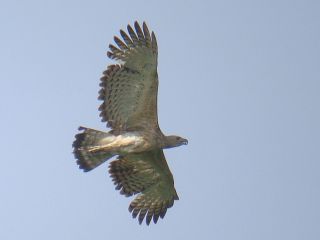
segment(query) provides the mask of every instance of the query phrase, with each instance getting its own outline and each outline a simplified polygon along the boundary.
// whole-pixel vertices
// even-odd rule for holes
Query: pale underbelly
[[[142,136],[136,133],[125,133],[125,134],[114,136],[116,135],[111,135],[107,137],[102,139],[99,141],[100,149],[101,150],[113,152],[118,154],[121,153],[129,153],[140,152],[148,150],[152,147],[149,141],[145,141],[147,140]]]

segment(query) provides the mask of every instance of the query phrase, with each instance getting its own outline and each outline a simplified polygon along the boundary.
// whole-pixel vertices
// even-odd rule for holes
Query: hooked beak
[[[188,145],[188,140],[186,139],[184,139],[183,142],[184,145]]]

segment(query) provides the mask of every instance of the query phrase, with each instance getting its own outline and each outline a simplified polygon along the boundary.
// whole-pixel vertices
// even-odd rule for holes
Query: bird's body
[[[165,136],[159,128],[157,113],[157,95],[158,87],[157,58],[158,52],[156,39],[154,33],[150,33],[145,23],[142,28],[135,22],[135,32],[129,24],[128,27],[129,37],[123,30],[119,31],[124,41],[123,43],[118,37],[113,38],[120,48],[110,45],[109,57],[120,61],[120,64],[108,66],[101,79],[99,97],[103,102],[99,108],[102,121],[106,121],[112,130],[108,132],[104,132],[90,128],[80,127],[81,132],[76,135],[76,139],[73,144],[75,157],[80,168],[86,171],[90,171],[117,154],[118,159],[110,163],[110,174],[121,193],[128,196],[140,193],[130,205],[129,209],[134,217],[139,216],[140,224],[146,215],[146,223],[150,224],[151,218],[156,223],[159,217],[163,218],[167,210],[178,197],[173,184],[173,178],[165,159],[163,149],[187,144],[187,140],[177,136]]]
[[[144,136],[139,132],[125,132],[127,133],[116,135],[110,134],[100,140],[98,145],[96,146],[91,146],[89,149],[90,152],[104,151],[109,152],[116,154],[122,155],[125,154],[141,152],[152,149],[152,142],[147,140],[145,136]]]

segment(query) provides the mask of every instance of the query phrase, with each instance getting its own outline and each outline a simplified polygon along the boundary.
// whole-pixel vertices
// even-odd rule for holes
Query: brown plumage
[[[103,101],[99,108],[101,118],[103,122],[107,122],[107,126],[112,129],[108,133],[88,128],[80,127],[81,132],[76,135],[76,139],[73,144],[74,152],[79,167],[85,171],[90,171],[112,157],[118,155],[117,160],[110,162],[109,172],[117,189],[125,196],[137,195],[128,208],[133,217],[138,217],[140,225],[145,218],[148,225],[152,219],[156,223],[159,217],[163,218],[168,210],[178,198],[174,185],[173,177],[166,162],[163,149],[187,144],[187,140],[177,136],[165,136],[158,125],[157,108],[158,77],[157,70],[157,58],[158,52],[156,39],[154,33],[150,33],[145,22],[141,27],[136,21],[133,29],[129,24],[127,28],[128,33],[120,29],[120,34],[123,40],[115,36],[114,40],[118,47],[109,44],[110,51],[107,52],[108,57],[119,61],[119,64],[110,65],[104,73],[100,83],[99,100]]]

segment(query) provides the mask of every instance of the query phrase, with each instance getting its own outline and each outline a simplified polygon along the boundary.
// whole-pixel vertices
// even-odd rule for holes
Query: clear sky
[[[248,240],[320,239],[320,37],[320,1],[128,1],[56,1],[1,1],[0,6],[0,104],[1,112],[0,239],[7,240],[26,239],[39,240],[64,239],[68,240],[107,239],[198,239]],[[177,134],[189,139],[189,145],[165,151],[180,199],[156,225],[140,225],[132,219],[127,209],[131,199],[123,197],[116,191],[108,175],[106,164],[89,173],[84,173],[77,168],[71,147],[78,125],[105,130],[105,126],[100,120],[97,109],[100,103],[97,99],[99,79],[106,66],[112,62],[106,55],[108,45],[119,30],[135,20],[146,21],[150,29],[156,32],[159,48],[159,119],[162,130],[169,134]]]

